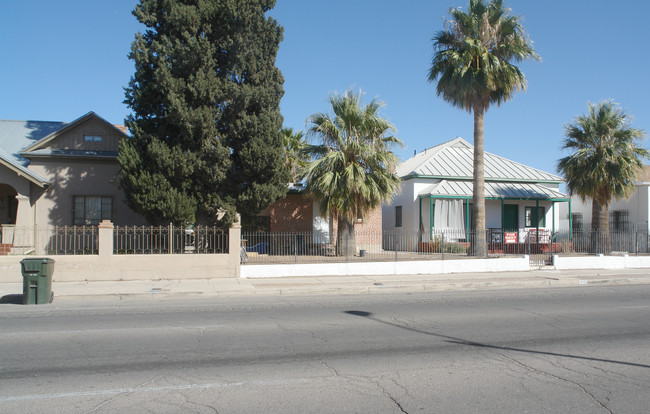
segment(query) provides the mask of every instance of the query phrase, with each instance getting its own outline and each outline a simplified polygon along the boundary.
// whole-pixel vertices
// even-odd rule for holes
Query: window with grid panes
[[[112,197],[108,196],[74,196],[74,225],[97,225],[103,220],[112,220]]]

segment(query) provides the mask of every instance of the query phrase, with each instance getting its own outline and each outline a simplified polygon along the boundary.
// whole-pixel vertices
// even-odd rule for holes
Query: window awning
[[[532,183],[502,182],[497,182],[485,181],[485,199],[512,199],[527,200],[531,199],[557,201],[569,201],[570,197],[559,191],[540,184]],[[419,197],[448,198],[472,198],[473,194],[473,185],[472,181],[460,180],[441,180],[440,182],[430,185],[418,193]]]

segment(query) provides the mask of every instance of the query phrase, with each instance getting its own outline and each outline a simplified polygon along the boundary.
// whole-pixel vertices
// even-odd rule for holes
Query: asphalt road
[[[0,305],[0,412],[61,413],[188,413],[417,413],[648,413],[650,402],[650,286],[591,287],[392,295],[329,296],[325,297],[175,300],[136,302],[69,303],[32,306]]]

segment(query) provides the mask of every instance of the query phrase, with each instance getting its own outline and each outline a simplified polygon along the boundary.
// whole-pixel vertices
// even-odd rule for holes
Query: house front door
[[[506,231],[516,231],[519,229],[518,218],[518,205],[510,205],[506,204],[502,207],[504,208],[503,221],[503,229]]]

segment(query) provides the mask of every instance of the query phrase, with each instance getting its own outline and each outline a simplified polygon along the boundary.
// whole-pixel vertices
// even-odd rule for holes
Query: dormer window
[[[102,136],[100,135],[84,135],[84,142],[102,142]]]

